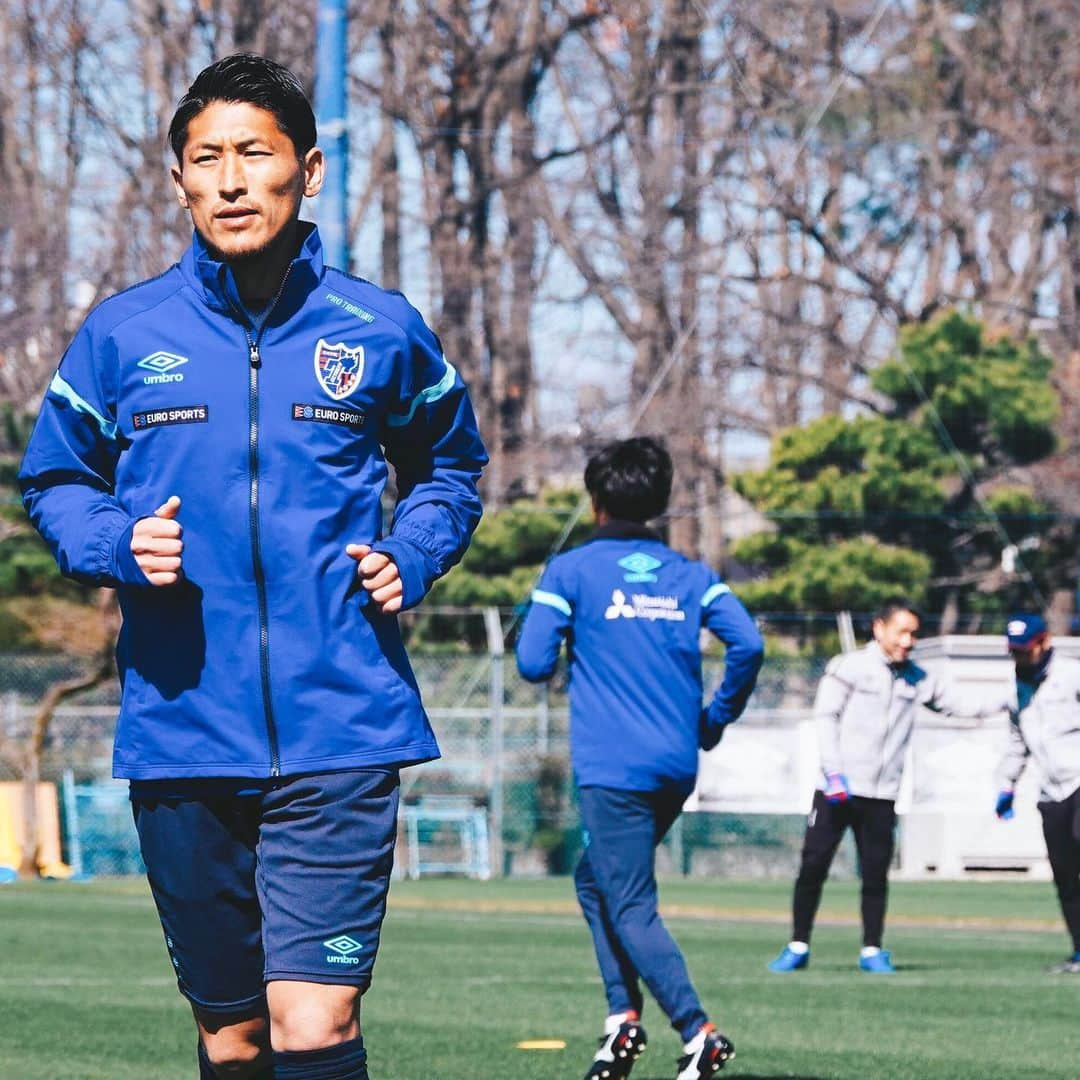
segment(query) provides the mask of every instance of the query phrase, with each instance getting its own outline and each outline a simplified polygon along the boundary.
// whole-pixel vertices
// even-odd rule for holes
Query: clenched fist
[[[372,552],[371,546],[359,544],[348,544],[345,550],[347,554],[357,561],[357,571],[361,584],[384,614],[392,614],[401,610],[403,589],[398,568],[389,556],[378,552]]]
[[[137,563],[151,584],[157,586],[174,585],[182,574],[182,526],[176,518],[179,511],[181,501],[178,496],[171,496],[152,516],[141,519],[134,526],[131,541],[131,549]]]

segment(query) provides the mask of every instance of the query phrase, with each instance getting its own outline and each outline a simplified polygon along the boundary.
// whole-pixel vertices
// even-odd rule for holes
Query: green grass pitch
[[[1050,883],[893,884],[888,941],[900,970],[892,979],[857,972],[856,885],[840,881],[827,886],[810,971],[792,976],[772,976],[764,967],[787,937],[787,883],[672,881],[662,884],[662,901],[708,1010],[737,1043],[738,1057],[724,1077],[883,1080],[921,1078],[1064,1078],[1080,1076],[1080,978],[1049,976],[1044,968],[1067,951]],[[568,879],[481,883],[444,880],[394,883],[374,987],[364,1002],[363,1021],[374,1080],[575,1079],[584,1074],[605,1009],[585,926],[576,910]],[[186,1080],[195,1075],[193,1030],[186,1006],[177,994],[149,896],[142,881],[100,881],[87,884],[31,883],[0,886],[0,1077],[22,1080]],[[644,1018],[652,1041],[634,1072],[634,1080],[672,1080],[679,1043],[650,1001]],[[564,1039],[565,1051],[519,1051],[514,1044],[526,1039]]]

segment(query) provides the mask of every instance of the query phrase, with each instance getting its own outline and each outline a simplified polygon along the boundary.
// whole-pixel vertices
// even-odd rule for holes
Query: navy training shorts
[[[367,987],[370,983],[385,909],[396,836],[399,782],[397,769],[373,768],[259,781],[236,779],[132,781],[131,800],[143,858],[181,993],[199,1008],[215,1012],[239,1012],[263,1002],[266,981],[289,980]]]

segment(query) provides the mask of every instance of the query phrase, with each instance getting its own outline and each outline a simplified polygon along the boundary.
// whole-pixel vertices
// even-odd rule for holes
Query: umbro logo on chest
[[[165,351],[159,350],[138,361],[137,366],[152,373],[143,377],[143,383],[150,385],[164,383],[183,382],[184,374],[175,370],[189,362],[189,358]]]

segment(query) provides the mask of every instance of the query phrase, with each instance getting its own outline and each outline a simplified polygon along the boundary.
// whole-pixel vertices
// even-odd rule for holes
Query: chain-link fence
[[[548,684],[538,687],[519,678],[511,653],[503,653],[501,632],[492,632],[488,651],[433,650],[414,640],[410,656],[443,752],[440,760],[404,772],[401,872],[452,870],[476,875],[567,873],[581,850],[581,834],[570,768],[565,669]],[[63,857],[76,873],[100,874],[141,872],[124,783],[111,780],[111,746],[118,701],[118,688],[110,684],[59,705],[50,722],[41,764],[41,778],[52,785]],[[694,873],[740,869],[758,873],[788,873],[795,864],[802,820],[791,814],[706,814],[686,815],[659,855],[662,869]],[[20,779],[19,756],[27,741],[35,709],[51,683],[77,674],[85,666],[71,657],[0,655],[0,728],[7,753],[0,757],[0,779],[9,787]],[[808,707],[823,661],[787,656],[771,660],[764,669],[754,701],[752,722],[778,723]],[[705,656],[705,687],[716,686],[722,676],[722,655]],[[10,828],[7,852],[0,829],[0,864],[13,858]],[[489,631],[501,630],[508,620],[489,615]]]

